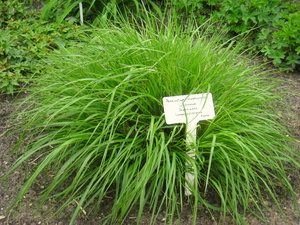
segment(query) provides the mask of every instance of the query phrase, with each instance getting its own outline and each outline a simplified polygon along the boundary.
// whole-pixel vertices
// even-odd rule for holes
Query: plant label
[[[167,124],[186,123],[186,137],[188,152],[189,156],[194,159],[196,150],[195,147],[192,147],[196,141],[197,123],[202,120],[206,120],[214,118],[215,114],[213,101],[211,93],[201,93],[203,94],[184,95],[178,96],[164,97],[163,100],[164,109],[165,117]],[[194,180],[195,180],[193,172],[187,172],[185,175],[186,180],[185,191],[185,195],[191,195],[191,186],[194,186]],[[185,164],[192,170],[193,165],[190,163]]]
[[[215,116],[214,107],[213,101],[211,93],[204,93],[202,94],[184,95],[178,96],[164,97],[163,99],[164,111],[167,124],[186,123],[186,124],[191,123],[197,124],[199,121],[211,119]]]

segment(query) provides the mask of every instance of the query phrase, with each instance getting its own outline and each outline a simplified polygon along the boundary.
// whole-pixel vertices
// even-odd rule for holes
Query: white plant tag
[[[200,94],[184,95],[178,96],[164,97],[163,100],[164,109],[165,117],[167,124],[186,123],[186,140],[188,145],[188,154],[191,158],[195,158],[195,153],[196,149],[191,149],[191,147],[196,141],[197,123],[202,120],[206,120],[214,118],[215,114],[213,101],[211,93],[204,93]],[[187,182],[185,186],[185,195],[191,195],[191,191],[188,185],[188,183],[193,187],[195,178],[194,177],[194,173],[190,172],[185,174]],[[186,166],[192,167],[191,163],[187,163]]]

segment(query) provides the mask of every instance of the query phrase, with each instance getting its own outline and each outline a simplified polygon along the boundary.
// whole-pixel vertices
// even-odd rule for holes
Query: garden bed
[[[25,175],[28,170],[24,165],[11,174],[8,179],[0,184],[0,224],[6,225],[11,224],[17,225],[56,224],[62,225],[68,224],[75,208],[77,203],[74,200],[74,204],[67,207],[63,213],[47,222],[47,218],[54,212],[51,208],[55,203],[50,200],[44,205],[40,211],[35,212],[36,203],[35,202],[38,198],[39,192],[43,190],[46,184],[44,178],[40,177],[33,187],[27,194],[23,204],[18,208],[13,208],[9,213],[7,211],[19,192],[24,182]],[[292,134],[298,141],[294,148],[299,150],[300,132],[300,74],[294,73],[280,73],[272,75],[274,78],[284,80],[278,88],[286,90],[286,94],[282,100],[286,102],[292,109],[280,110],[277,112],[287,123]],[[22,101],[24,94],[16,97],[5,95],[0,95],[0,178],[6,173],[16,160],[17,156],[11,154],[11,150],[18,139],[18,134],[10,135],[3,135],[11,121],[6,117],[12,114],[18,102]],[[269,207],[270,211],[265,212],[268,218],[270,224],[288,224],[295,225],[299,224],[300,218],[298,213],[295,209],[294,204],[290,197],[284,195],[279,188],[277,193],[282,195],[279,201],[286,216],[285,218],[277,208],[274,202],[266,195],[264,201],[265,205]],[[108,214],[113,200],[111,196],[106,196],[105,200],[104,208],[99,208],[96,212],[91,214],[89,209],[82,210],[74,224],[101,224],[98,220]],[[206,209],[199,207],[197,224],[214,224],[218,222],[220,215],[214,211],[212,216]],[[294,189],[297,195],[297,203],[300,208],[300,171],[293,170],[288,172],[289,178]],[[192,214],[190,206],[187,202],[183,214],[180,220],[181,224],[192,224]],[[253,215],[249,214],[246,219],[248,224],[264,224]],[[135,224],[136,212],[134,209],[130,214],[125,224]],[[142,217],[140,224],[149,224],[149,219],[151,215],[150,209]],[[158,221],[161,221],[161,225],[165,223],[163,211],[158,217]],[[35,164],[36,160],[28,161],[28,167]],[[225,224],[233,224],[232,220],[228,217]],[[51,212],[46,216],[42,214],[46,212]],[[176,218],[174,224],[180,223]]]

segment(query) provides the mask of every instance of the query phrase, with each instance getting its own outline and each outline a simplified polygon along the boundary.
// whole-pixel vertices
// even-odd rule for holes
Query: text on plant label
[[[182,95],[178,96],[164,97],[163,99],[164,111],[167,124],[184,123],[196,123],[201,120],[206,120],[211,119],[215,116],[214,107],[213,101],[211,93],[201,93],[203,94]]]

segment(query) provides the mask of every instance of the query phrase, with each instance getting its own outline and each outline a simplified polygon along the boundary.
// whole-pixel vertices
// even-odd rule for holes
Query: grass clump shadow
[[[164,209],[168,224],[181,215],[185,199],[184,193],[185,173],[191,169],[186,167],[186,161],[191,162],[196,179],[192,192],[193,224],[197,219],[198,203],[202,204],[210,210],[219,210],[224,217],[229,214],[236,223],[243,223],[244,216],[250,211],[264,220],[262,208],[263,194],[266,191],[280,208],[276,189],[279,185],[294,197],[293,189],[287,177],[285,166],[299,167],[299,163],[293,158],[298,157],[290,145],[293,141],[277,115],[274,106],[280,101],[280,97],[272,91],[275,82],[269,82],[265,72],[261,72],[259,66],[250,66],[238,47],[234,47],[229,43],[220,45],[221,34],[210,37],[200,28],[189,26],[182,27],[170,19],[166,25],[148,15],[143,22],[122,21],[117,25],[107,23],[104,28],[94,30],[92,40],[87,44],[79,44],[73,48],[65,49],[50,59],[54,66],[49,73],[37,78],[34,85],[29,89],[31,93],[26,102],[26,110],[19,114],[20,128],[24,133],[19,142],[27,140],[28,145],[9,173],[4,178],[33,156],[44,154],[44,158],[38,164],[23,186],[14,204],[18,204],[39,175],[50,170],[54,176],[40,197],[40,207],[49,198],[55,198],[59,206],[57,213],[76,200],[78,205],[70,221],[72,224],[80,211],[92,204],[96,208],[100,207],[105,196],[110,194],[114,195],[112,210],[104,220],[109,223],[124,221],[133,207],[138,206],[137,222],[141,218],[146,202],[152,210],[151,224],[155,224],[159,212]],[[167,125],[163,113],[162,98],[166,96],[186,95],[211,92],[214,99],[216,115],[213,120],[199,122],[198,128],[195,159],[189,158],[186,148],[185,129],[183,124]],[[213,188],[221,202],[218,206],[211,204],[205,197],[206,187]]]

